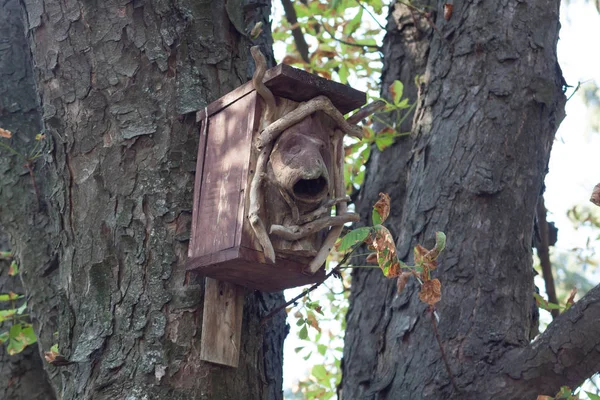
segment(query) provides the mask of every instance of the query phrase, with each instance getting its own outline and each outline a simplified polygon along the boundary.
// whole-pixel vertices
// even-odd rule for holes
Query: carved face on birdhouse
[[[335,130],[328,116],[316,113],[285,130],[275,142],[268,161],[265,194],[265,210],[267,226],[286,226],[298,231],[303,224],[316,220],[320,217],[329,215],[332,206],[328,203],[334,194],[334,186],[335,179],[333,172],[335,166],[332,161],[334,147],[331,141]],[[271,239],[276,253],[286,256],[295,256],[305,258],[315,257],[324,238],[324,232],[318,231],[298,239],[288,240],[271,233]]]

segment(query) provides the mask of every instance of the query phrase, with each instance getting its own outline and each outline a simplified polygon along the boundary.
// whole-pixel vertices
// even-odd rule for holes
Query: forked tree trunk
[[[409,10],[399,5],[395,16],[390,14],[385,49],[384,83],[399,79],[409,83],[420,70],[422,57],[427,58],[412,138],[372,158],[367,174],[360,210],[363,218],[368,218],[376,192],[385,191],[392,193],[392,214],[387,224],[396,236],[399,256],[409,261],[414,244],[421,243],[431,248],[436,230],[447,233],[447,247],[434,274],[442,282],[442,299],[437,308],[440,317],[439,331],[457,388],[453,386],[436,341],[428,307],[417,297],[418,287],[414,281],[398,296],[395,282],[384,279],[380,271],[357,270],[354,274],[344,357],[343,399],[370,399],[527,399],[557,392],[561,384],[575,387],[600,366],[597,348],[599,327],[586,331],[600,314],[595,288],[577,307],[564,314],[534,345],[529,345],[533,288],[531,237],[535,210],[556,129],[564,116],[563,80],[556,59],[559,3],[544,0],[496,2],[454,3],[454,14],[448,22],[441,17],[442,4],[432,3],[439,11],[435,22],[439,31],[429,35],[430,44],[408,40],[414,21]],[[411,56],[407,49],[421,46],[423,50]],[[575,341],[571,332],[582,334]]]
[[[285,336],[285,322],[281,315],[264,328],[258,325],[262,315],[282,300],[281,294],[247,293],[244,317],[239,369],[216,366],[199,360],[202,313],[203,282],[196,277],[186,277],[185,266],[189,236],[198,131],[193,112],[250,79],[252,70],[247,33],[258,20],[267,24],[270,2],[219,1],[142,2],[24,1],[36,79],[47,137],[44,158],[34,163],[40,193],[40,209],[22,170],[20,190],[29,192],[29,207],[24,210],[30,221],[44,220],[41,226],[20,221],[10,228],[25,273],[23,277],[44,350],[54,344],[53,333],[57,330],[60,353],[72,364],[47,368],[60,399],[167,399],[281,399],[282,342]],[[9,202],[7,211],[16,216],[22,210]],[[30,138],[38,132],[21,132]],[[39,255],[30,252],[37,243]],[[21,242],[29,236],[40,240]]]

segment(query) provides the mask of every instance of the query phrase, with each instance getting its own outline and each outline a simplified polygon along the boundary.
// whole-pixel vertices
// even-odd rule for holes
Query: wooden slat
[[[266,72],[263,80],[266,86],[277,96],[300,102],[309,100],[319,95],[327,96],[341,113],[345,114],[366,104],[366,94],[349,86],[329,80],[285,64],[280,64]],[[206,112],[210,116],[250,93],[254,90],[252,82],[248,82],[210,104],[204,109],[199,110],[197,114],[197,121],[203,120]]]
[[[277,264],[269,264],[265,262],[264,255],[261,251],[242,247],[233,249],[228,249],[218,253],[188,260],[188,271],[194,271],[213,278],[226,280],[252,289],[270,292],[280,291],[287,288],[320,282],[324,280],[325,274],[323,268],[313,274],[303,272],[310,260],[289,259],[278,257]]]
[[[233,367],[237,367],[239,362],[239,355],[241,343],[241,335],[244,297],[245,289],[237,285],[209,278],[206,278],[205,285],[204,304],[200,358],[210,362]]]
[[[280,64],[265,73],[265,85],[277,96],[284,97],[298,102],[307,101],[317,96],[322,95],[327,96],[341,113],[345,114],[355,109],[360,107],[366,103],[366,94],[351,87],[307,72],[284,64]]]
[[[210,118],[209,128],[205,154],[202,187],[198,204],[198,215],[196,229],[191,233],[198,238],[195,243],[194,253],[189,255],[195,257],[213,253],[239,245],[235,240],[240,240],[237,231],[241,230],[243,214],[238,211],[243,204],[241,192],[245,191],[251,148],[251,135],[247,133],[249,121],[248,113],[255,100],[255,95],[244,97]]]
[[[199,221],[201,214],[199,208],[199,201],[201,194],[203,171],[204,173],[204,166],[206,142],[209,121],[202,120],[200,124],[200,131],[199,146],[197,156],[197,161],[195,175],[193,212],[193,216],[191,230],[192,233],[188,250],[188,256],[193,257],[198,254],[199,250],[201,236],[193,234],[198,231]]]

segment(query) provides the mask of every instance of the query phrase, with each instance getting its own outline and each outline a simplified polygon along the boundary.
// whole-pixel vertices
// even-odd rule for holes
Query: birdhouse
[[[347,211],[343,169],[343,138],[345,134],[360,136],[362,130],[344,119],[343,115],[363,105],[366,99],[365,93],[286,65],[279,65],[265,72],[257,61],[257,72],[252,80],[212,103],[197,113],[200,135],[194,195],[192,231],[189,249],[188,269],[212,278],[263,291],[273,291],[323,281],[324,275],[322,265],[340,233],[344,223],[357,221],[358,216]]]

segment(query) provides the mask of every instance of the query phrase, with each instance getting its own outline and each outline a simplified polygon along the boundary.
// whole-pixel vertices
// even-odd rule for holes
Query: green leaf
[[[0,344],[2,344],[9,340],[9,331],[7,331],[0,334]]]
[[[18,309],[8,309],[4,310],[0,310],[0,323],[12,317],[17,314]]]
[[[362,19],[363,13],[363,9],[359,7],[359,10],[352,20],[348,22],[345,26],[343,30],[343,32],[345,36],[349,36],[353,34],[360,26]]]
[[[376,208],[373,208],[372,213],[372,222],[374,226],[377,225],[381,225],[382,221],[382,218],[380,214]]]
[[[369,235],[371,231],[371,227],[362,227],[351,231],[345,235],[339,245],[338,250],[341,252],[345,251],[349,249],[358,243],[362,243]]]
[[[321,364],[317,364],[312,368],[311,373],[314,377],[321,381],[326,379],[328,374],[326,368]]]
[[[379,151],[383,151],[394,143],[394,136],[392,135],[377,135],[375,138],[375,143]]]
[[[24,314],[22,313],[26,310],[27,304],[27,302],[24,302],[21,306],[16,309],[16,313],[19,315]]]
[[[439,231],[435,233],[436,237],[436,241],[435,250],[439,253],[440,253],[445,249],[446,243],[446,236],[444,232]]]
[[[12,292],[11,292],[7,294],[0,294],[0,301],[9,301],[19,299],[25,296],[21,295],[18,295]]]
[[[8,251],[0,251],[0,258],[12,258],[13,255],[12,252]]]
[[[389,89],[392,96],[393,104],[397,106],[398,106],[403,94],[403,85],[401,81],[397,80],[396,80],[391,84]]]
[[[323,344],[318,344],[317,347],[318,352],[322,355],[326,355],[325,354],[327,350],[327,346]]]
[[[600,396],[593,393],[589,392],[586,391],[585,393],[587,394],[590,400],[600,400]]]
[[[305,320],[303,318],[299,318],[296,322],[297,327],[298,326],[303,326],[301,325],[305,324]]]
[[[50,349],[50,351],[57,353],[59,353],[59,348],[58,344],[54,344]]]
[[[18,264],[17,264],[15,260],[13,260],[9,267],[9,270],[8,275],[11,276],[16,276],[19,272]]]
[[[27,325],[23,325],[23,328],[19,337],[19,340],[26,344],[26,345],[30,345],[37,342],[37,337],[31,324],[25,324]]]
[[[299,338],[303,340],[306,340],[308,336],[308,332],[306,324],[301,328],[301,329],[298,334]]]

